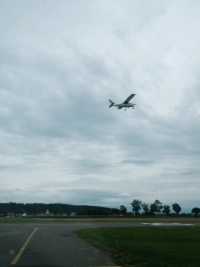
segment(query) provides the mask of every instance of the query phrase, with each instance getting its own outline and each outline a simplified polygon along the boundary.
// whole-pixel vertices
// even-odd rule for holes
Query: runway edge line
[[[20,249],[19,251],[13,260],[12,259],[11,265],[16,265],[18,261],[19,261],[23,254],[25,250],[28,246],[31,240],[35,234],[38,230],[40,228],[35,227],[37,228],[34,228],[30,235],[28,237],[23,245]]]

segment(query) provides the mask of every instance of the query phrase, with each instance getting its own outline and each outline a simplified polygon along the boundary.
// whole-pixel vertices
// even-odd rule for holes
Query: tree
[[[142,203],[141,206],[142,204],[142,208],[144,212],[144,214],[149,214],[150,210],[149,205],[146,203]]]
[[[141,206],[142,202],[140,200],[136,199],[134,200],[133,200],[131,204],[133,212],[135,215],[139,215],[140,214]]]
[[[162,202],[158,201],[160,200],[155,200],[150,206],[150,210],[153,214],[156,213],[160,213],[163,206],[162,207]]]
[[[120,214],[125,215],[127,212],[127,208],[123,205],[121,205],[120,208]]]
[[[181,207],[178,203],[174,203],[173,205],[172,203],[172,207],[174,211],[176,214],[176,215],[180,215],[179,214],[181,211]]]
[[[192,213],[197,217],[200,213],[200,208],[196,207],[195,206],[192,210]]]
[[[167,217],[170,213],[170,206],[168,205],[164,205],[163,208],[163,213],[167,215]]]

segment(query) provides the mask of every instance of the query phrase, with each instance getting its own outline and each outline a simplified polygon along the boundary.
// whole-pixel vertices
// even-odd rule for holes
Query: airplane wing
[[[136,94],[132,94],[122,103],[124,104],[128,104]]]

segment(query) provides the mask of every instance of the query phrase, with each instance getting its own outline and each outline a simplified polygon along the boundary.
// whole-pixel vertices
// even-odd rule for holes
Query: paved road
[[[86,243],[86,242],[78,238],[74,231],[85,228],[103,226],[106,224],[82,223],[77,223],[71,224],[65,223],[67,224],[0,224],[0,267],[16,266],[17,267],[92,267],[115,266],[109,256]]]
[[[23,224],[0,224],[0,267],[77,267],[98,267],[115,266],[110,257],[103,252],[98,250],[79,238],[76,234],[75,231],[80,229],[106,226],[107,227],[145,227],[148,225],[135,222],[117,223],[91,223],[61,223]],[[165,226],[169,227],[169,224],[165,224],[161,227]],[[157,222],[156,227],[160,225]],[[171,226],[175,226],[173,223]],[[181,225],[185,227],[184,224]]]

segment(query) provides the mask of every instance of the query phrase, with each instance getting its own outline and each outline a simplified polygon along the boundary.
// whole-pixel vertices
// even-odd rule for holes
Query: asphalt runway
[[[103,252],[98,250],[79,238],[74,231],[85,228],[88,228],[111,225],[112,224],[80,223],[73,223],[75,224],[68,223],[64,224],[58,223],[49,223],[45,224],[0,224],[0,267],[16,266],[17,267],[92,267],[98,267],[115,266],[110,257]]]
[[[121,222],[109,223],[90,222],[78,223],[54,223],[40,223],[34,224],[30,223],[14,224],[0,224],[0,267],[70,267],[116,267],[109,256],[105,253],[93,247],[83,240],[79,239],[75,232],[80,229],[100,227],[146,227],[150,225],[153,227],[167,227],[190,226],[190,224],[183,224],[171,223],[173,224],[166,223],[162,224],[158,223]]]

